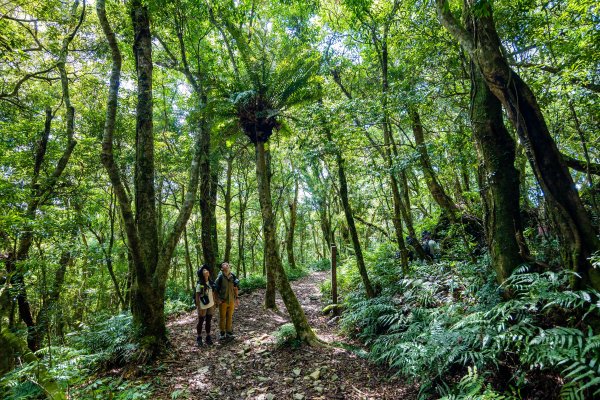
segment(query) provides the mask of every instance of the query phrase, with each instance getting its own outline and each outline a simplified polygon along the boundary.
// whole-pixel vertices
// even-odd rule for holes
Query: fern
[[[348,307],[341,324],[371,346],[370,358],[395,369],[396,374],[414,378],[421,382],[421,394],[427,398],[434,390],[448,398],[508,398],[492,389],[485,379],[492,379],[500,367],[513,371],[512,384],[517,392],[531,384],[527,376],[536,372],[556,376],[560,375],[565,383],[561,393],[564,398],[589,398],[600,395],[600,337],[584,324],[588,317],[598,318],[599,292],[592,290],[575,291],[568,288],[573,272],[530,272],[528,265],[520,266],[499,289],[493,282],[493,275],[483,279],[478,267],[461,263],[452,265],[444,264],[416,268],[415,274],[418,278],[408,277],[394,281],[393,274],[383,275],[385,289],[379,298],[369,300],[348,296]],[[455,386],[444,383],[459,371],[472,370]],[[498,295],[501,290],[512,295],[511,300],[501,301]]]

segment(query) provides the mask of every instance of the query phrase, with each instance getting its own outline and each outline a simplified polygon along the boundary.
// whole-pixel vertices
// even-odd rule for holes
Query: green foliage
[[[331,261],[327,259],[320,259],[309,264],[308,269],[314,271],[327,271],[331,269]]]
[[[241,278],[239,287],[241,292],[246,293],[252,292],[258,289],[262,289],[266,288],[266,276],[258,275],[251,275],[246,278]],[[285,268],[286,274],[289,280],[292,281],[299,279],[308,275],[308,271],[304,269],[300,268]]]
[[[240,283],[239,287],[241,291],[245,293],[247,292],[251,292],[258,289],[266,288],[266,277],[261,275],[250,275],[249,277],[240,279]]]
[[[380,297],[369,300],[353,295],[347,297],[348,310],[342,317],[342,328],[371,346],[370,358],[394,368],[397,374],[421,380],[421,395],[427,396],[446,387],[455,375],[469,368],[473,368],[457,387],[443,395],[459,396],[450,398],[468,398],[471,392],[476,392],[485,398],[501,398],[497,392],[487,390],[489,383],[496,383],[503,390],[507,389],[506,382],[495,382],[494,378],[500,369],[510,368],[514,390],[525,391],[532,388],[528,375],[536,372],[550,376],[559,375],[569,384],[562,390],[577,395],[597,396],[600,392],[600,336],[584,323],[590,318],[597,319],[600,294],[592,290],[576,291],[569,289],[570,272],[531,272],[524,266],[515,271],[499,290],[494,290],[494,277],[490,274],[482,275],[484,265],[456,264],[441,263],[433,266],[416,266],[411,278],[392,280],[393,274],[381,276],[386,285]],[[500,292],[511,294],[510,300],[500,301]]]
[[[86,350],[92,357],[92,366],[98,367],[104,369],[115,366],[119,366],[134,361],[135,356],[138,351],[138,345],[135,340],[135,332],[133,327],[131,314],[126,313],[122,313],[103,321],[101,321],[73,335],[72,340],[76,347]]]
[[[166,289],[165,298],[165,314],[168,316],[190,311],[194,309],[195,305],[192,292],[191,294],[183,287],[175,282],[169,282]]]
[[[501,400],[513,398],[511,396],[507,396],[499,393],[492,389],[489,384],[486,384],[485,379],[479,373],[476,367],[469,367],[466,375],[462,377],[458,384],[451,388],[447,387],[448,386],[438,388],[438,390],[442,396],[440,400],[468,400],[472,399],[489,400]]]
[[[150,383],[136,382],[129,382],[121,378],[105,377],[96,380],[89,384],[82,387],[78,388],[73,391],[73,398],[98,399],[130,400],[139,400],[152,399],[152,387]]]
[[[276,344],[279,347],[286,347],[299,348],[301,344],[301,340],[298,340],[296,331],[292,323],[287,323],[280,326],[278,330],[275,332]]]

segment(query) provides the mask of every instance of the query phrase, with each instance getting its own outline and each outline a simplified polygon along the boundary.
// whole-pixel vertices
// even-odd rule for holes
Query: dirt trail
[[[373,364],[351,352],[337,347],[308,348],[304,347],[299,349],[277,348],[274,334],[281,325],[290,321],[279,296],[277,302],[280,312],[266,311],[262,308],[264,291],[260,290],[250,294],[240,296],[241,303],[234,315],[234,327],[236,338],[233,342],[198,348],[195,344],[196,312],[181,315],[168,323],[173,345],[170,356],[162,360],[164,368],[156,377],[156,398],[229,399],[411,399],[416,397],[416,390],[414,386],[393,378],[390,372]],[[328,343],[348,341],[337,333],[337,325],[328,323],[328,317],[321,315],[322,306],[318,284],[328,278],[326,272],[316,272],[291,284],[301,303],[313,328],[321,339]],[[218,314],[213,325],[213,337],[218,331]]]

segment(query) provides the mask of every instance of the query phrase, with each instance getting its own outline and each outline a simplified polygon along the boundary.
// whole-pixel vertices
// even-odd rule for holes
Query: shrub
[[[328,259],[320,259],[309,264],[308,268],[313,271],[326,271],[331,269],[331,261]]]
[[[259,275],[250,275],[249,277],[240,279],[240,283],[239,286],[240,290],[244,293],[253,291],[259,289],[266,288],[266,277]]]
[[[298,348],[301,344],[300,340],[298,340],[294,325],[291,323],[287,323],[280,326],[278,330],[275,333],[276,343],[277,347],[287,347]]]
[[[90,356],[92,363],[101,368],[105,369],[110,367],[123,365],[132,361],[138,350],[138,346],[134,339],[135,335],[131,314],[127,313],[122,313],[103,321],[97,323],[77,333],[72,335],[72,341],[75,346],[86,351]]]
[[[534,273],[525,266],[516,270],[500,289],[495,283],[493,274],[485,273],[488,269],[484,263],[474,265],[465,263],[440,263],[433,265],[414,266],[413,277],[392,279],[392,275],[381,276],[384,289],[378,298],[367,300],[359,293],[355,292],[346,297],[347,311],[342,318],[342,328],[371,346],[370,358],[394,368],[397,374],[418,379],[421,383],[421,393],[424,398],[433,394],[451,396],[477,389],[484,398],[499,398],[500,394],[488,385],[493,384],[500,390],[507,390],[509,382],[516,394],[523,395],[533,390],[536,383],[535,374],[542,375],[552,384],[543,390],[558,392],[562,380],[567,383],[562,387],[563,394],[590,398],[600,394],[600,369],[597,364],[600,354],[600,337],[585,323],[591,314],[597,319],[600,295],[597,291],[575,291],[569,289],[570,271]],[[450,383],[465,373],[471,367],[471,374],[453,389]],[[500,291],[513,294],[509,301],[500,300]]]

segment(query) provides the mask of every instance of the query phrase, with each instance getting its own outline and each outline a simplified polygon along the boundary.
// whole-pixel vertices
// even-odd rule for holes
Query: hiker
[[[215,282],[216,301],[219,306],[219,323],[220,333],[219,340],[232,339],[234,338],[232,325],[232,318],[235,307],[239,307],[238,289],[239,281],[231,271],[229,263],[225,261],[221,263],[221,270]]]
[[[430,232],[426,231],[423,231],[422,236],[422,246],[426,254],[433,260],[435,260],[439,258],[440,249],[439,245],[436,241],[432,239]]]
[[[212,345],[213,343],[211,335],[211,323],[215,308],[215,295],[214,297],[215,286],[214,282],[210,279],[210,269],[205,263],[197,272],[198,278],[198,282],[196,286],[196,305],[198,313],[197,335],[196,342],[199,348],[202,346],[202,326],[205,321],[206,339],[206,345]]]

